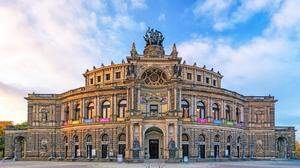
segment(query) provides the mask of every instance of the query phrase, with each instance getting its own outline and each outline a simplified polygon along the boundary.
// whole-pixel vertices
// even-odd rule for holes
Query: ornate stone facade
[[[214,158],[218,159],[227,158],[292,158],[295,150],[295,127],[275,127],[275,106],[276,100],[271,96],[246,96],[221,88],[222,75],[218,72],[194,65],[186,65],[178,55],[175,44],[170,55],[166,55],[162,45],[164,38],[160,32],[149,29],[144,37],[146,41],[146,45],[143,55],[138,54],[134,44],[132,45],[131,54],[127,59],[120,64],[113,64],[88,70],[84,73],[85,81],[85,86],[59,94],[28,94],[28,129],[22,130],[6,129],[5,150],[5,155],[21,159],[46,159],[50,158],[103,160],[114,159],[121,155],[127,160],[142,160],[146,158],[172,160],[182,160],[185,156],[190,159],[197,160]]]

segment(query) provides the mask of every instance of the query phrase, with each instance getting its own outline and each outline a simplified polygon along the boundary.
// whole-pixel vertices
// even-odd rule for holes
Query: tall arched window
[[[214,103],[212,106],[212,108],[213,116],[214,120],[219,120],[220,118],[220,113],[218,104]]]
[[[199,137],[199,142],[205,142],[205,136],[202,134],[200,134]]]
[[[241,119],[240,121],[240,112],[239,108],[236,108],[236,119],[237,123],[240,123]]]
[[[75,108],[74,119],[75,120],[79,120],[80,116],[80,104],[76,104]]]
[[[101,118],[109,118],[110,108],[110,102],[108,101],[104,101],[102,105],[102,113]]]
[[[67,106],[64,111],[65,122],[66,121],[70,120],[69,119],[69,113],[70,109],[69,111],[69,106]]]
[[[189,138],[187,134],[182,134],[182,141],[189,141]]]
[[[109,141],[109,138],[107,134],[103,134],[101,138],[101,141]]]
[[[219,135],[215,135],[214,140],[214,142],[220,142],[220,138]]]
[[[198,101],[200,102],[197,102],[196,112],[197,112],[198,117],[203,118],[201,119],[206,118],[206,114],[205,107],[204,103],[202,101]]]
[[[231,140],[232,138],[230,134],[227,138],[227,143],[231,143]]]
[[[92,102],[88,104],[87,110],[87,114],[86,119],[92,119],[94,114],[94,105]]]
[[[120,142],[125,141],[126,141],[126,135],[123,133],[122,132],[119,136],[119,141],[122,141]]]
[[[231,120],[231,110],[229,105],[226,105],[225,109],[226,119],[227,120]]]
[[[183,99],[181,102],[181,106],[183,115],[183,118],[188,118],[189,116],[189,105],[188,101]]]
[[[127,101],[126,100],[122,100],[119,102],[118,117],[123,118],[124,118],[126,110],[127,110]]]

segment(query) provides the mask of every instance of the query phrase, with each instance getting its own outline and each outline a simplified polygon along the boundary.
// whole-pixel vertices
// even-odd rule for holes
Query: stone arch
[[[287,156],[287,139],[285,137],[281,136],[277,138],[276,141],[276,157],[281,158],[286,158]]]
[[[17,159],[21,159],[26,157],[26,143],[27,145],[26,138],[23,136],[18,136],[14,138],[14,142],[15,158]]]
[[[164,133],[162,129],[158,127],[154,126],[152,126],[145,129],[144,134],[144,147],[146,155],[147,156],[151,159],[161,159],[163,158],[163,154],[164,140]]]

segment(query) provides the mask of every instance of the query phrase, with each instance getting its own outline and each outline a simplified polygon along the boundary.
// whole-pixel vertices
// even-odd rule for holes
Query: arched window
[[[107,134],[103,134],[101,138],[102,141],[108,141],[109,139],[108,135]]]
[[[183,115],[183,118],[188,118],[189,116],[189,105],[188,101],[183,99],[181,102],[181,106]]]
[[[226,119],[227,120],[231,120],[231,110],[229,105],[226,105],[225,109]]]
[[[126,141],[126,135],[123,133],[119,135],[119,141]]]
[[[110,108],[110,102],[108,101],[104,101],[102,105],[102,113],[101,118],[109,118]]]
[[[196,111],[198,116],[203,119],[206,118],[206,114],[205,107],[204,103],[201,101],[197,102],[197,104]]]
[[[215,135],[214,140],[214,142],[220,142],[220,138],[219,135]]]
[[[182,134],[182,141],[189,141],[189,138],[187,134]]]
[[[69,111],[69,106],[67,106],[64,111],[65,122],[66,121],[70,120],[69,119],[69,113],[70,109]]]
[[[65,145],[66,144],[68,143],[68,139],[66,135],[64,138]]]
[[[42,123],[43,122],[47,122],[48,120],[48,110],[46,109],[41,109],[40,114]]]
[[[94,114],[94,105],[92,102],[88,104],[86,117],[84,118],[88,119],[92,119]]]
[[[78,143],[79,141],[79,139],[77,135],[75,135],[74,138],[73,138],[75,143]]]
[[[241,119],[240,121],[240,112],[239,108],[236,108],[236,119],[237,123],[240,123]]]
[[[75,108],[74,119],[75,120],[79,120],[80,116],[80,104],[76,104]]]
[[[213,116],[214,120],[219,120],[220,118],[220,113],[218,104],[214,103],[212,106],[212,108]]]
[[[125,113],[127,110],[127,101],[125,100],[121,100],[119,103],[118,117],[123,118],[124,118],[125,114]]]
[[[241,138],[239,136],[237,139],[237,140],[238,145],[241,141]]]
[[[199,142],[205,142],[205,136],[202,134],[200,134],[199,137]]]
[[[91,135],[87,135],[86,137],[86,141],[87,143],[92,142],[92,136]]]
[[[227,138],[227,143],[230,143],[231,142],[231,138],[230,134]]]

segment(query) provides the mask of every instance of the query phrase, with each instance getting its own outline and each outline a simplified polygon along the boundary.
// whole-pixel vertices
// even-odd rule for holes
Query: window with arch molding
[[[218,104],[214,103],[212,106],[213,116],[214,120],[219,120],[220,118],[220,112]]]
[[[227,120],[231,120],[231,110],[229,105],[226,105],[225,110],[226,117],[225,115],[226,119]]]
[[[205,107],[204,103],[202,101],[198,101],[197,104],[196,110],[197,114],[197,117],[202,118],[202,119],[206,118],[206,114]]]
[[[127,110],[127,100],[123,100],[125,99],[121,100],[119,103],[118,116],[118,117],[123,118],[125,117],[125,113]]]
[[[102,141],[108,141],[109,139],[108,135],[107,134],[103,134],[101,138]]]
[[[106,102],[105,100],[102,104],[102,111],[101,115],[102,113],[101,118],[109,118],[110,109],[111,107],[110,106],[110,102],[106,100]]]
[[[182,141],[189,141],[189,138],[187,134],[182,134]]]
[[[189,104],[187,100],[183,99],[182,101],[181,99],[181,105],[183,116],[183,118],[188,118],[189,116]]]
[[[80,104],[76,104],[75,108],[74,119],[75,120],[79,120],[80,116]]]
[[[157,68],[149,68],[151,69],[147,69],[142,75],[141,78],[144,82],[145,84],[150,85],[158,86],[160,85],[164,85],[167,80],[167,75],[161,70]]]
[[[65,121],[68,121],[69,119],[69,113],[70,109],[69,111],[69,106],[66,106],[65,110],[64,111]]]
[[[240,113],[240,111],[238,107],[236,109],[236,119],[237,123],[240,123],[241,121],[240,116],[241,118]]]
[[[123,133],[119,135],[119,141],[126,141],[126,135]]]
[[[87,119],[92,119],[94,114],[94,103],[90,102],[88,105],[87,109],[87,113],[85,117]]]

